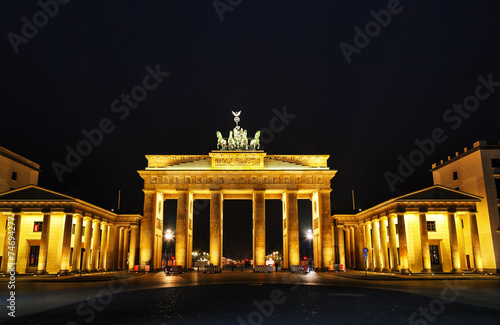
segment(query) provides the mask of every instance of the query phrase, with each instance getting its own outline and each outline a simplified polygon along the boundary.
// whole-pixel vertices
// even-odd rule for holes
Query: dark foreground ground
[[[89,300],[23,317],[18,317],[6,324],[177,324],[351,324],[500,324],[500,311],[403,292],[355,287],[307,285],[299,284],[233,284],[231,285],[207,285],[140,290],[109,295],[105,290]]]

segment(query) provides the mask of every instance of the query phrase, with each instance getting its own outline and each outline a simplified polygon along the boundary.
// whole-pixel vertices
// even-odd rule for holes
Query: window
[[[458,174],[456,170],[454,173],[453,171],[453,180],[457,180],[458,178]]]
[[[491,159],[492,166],[493,168],[500,167],[500,158],[495,158]]]
[[[496,188],[497,194],[497,198],[500,198],[500,179],[496,178],[495,181]]]
[[[430,231],[436,231],[435,221],[427,221],[427,230]]]
[[[43,222],[34,222],[33,232],[41,232],[42,230]]]
[[[30,249],[29,266],[36,266],[38,265],[38,261],[39,255],[40,246],[31,246]]]
[[[73,224],[72,227],[72,233],[74,236],[75,232],[75,226],[77,225]]]
[[[13,181],[17,181],[17,172],[13,171],[12,174],[11,178]]]

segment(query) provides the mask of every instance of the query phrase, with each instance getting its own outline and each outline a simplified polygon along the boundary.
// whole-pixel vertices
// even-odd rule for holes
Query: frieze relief
[[[294,184],[324,184],[325,181],[323,176],[279,176],[203,176],[187,176],[182,175],[178,176],[149,176],[149,184],[173,184],[171,185],[190,184],[283,184],[287,185]]]

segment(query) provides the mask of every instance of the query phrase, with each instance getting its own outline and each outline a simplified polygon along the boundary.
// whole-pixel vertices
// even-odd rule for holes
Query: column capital
[[[101,223],[101,220],[97,219],[94,219],[92,220],[94,224],[95,222],[96,224]]]
[[[90,219],[91,220],[93,220],[92,216],[84,216],[84,220],[87,221]]]
[[[388,216],[381,216],[383,217],[379,217],[379,220],[388,220]]]

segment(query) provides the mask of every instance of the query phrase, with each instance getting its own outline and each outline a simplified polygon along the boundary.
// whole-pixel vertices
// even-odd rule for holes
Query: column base
[[[378,267],[380,268],[375,268],[374,271],[377,272],[381,272],[382,270],[382,268]]]
[[[380,271],[387,273],[387,272],[391,272],[391,270],[387,268],[384,268]]]
[[[459,269],[453,269],[452,268],[451,273],[463,273],[463,270]]]
[[[410,273],[412,272],[408,269],[401,269],[401,272],[400,273],[404,275],[412,274]]]
[[[42,275],[47,274],[49,273],[45,270],[39,270],[35,271],[36,276],[37,275]]]
[[[398,273],[401,271],[397,268],[393,268],[393,270],[392,268],[390,272],[394,273]]]
[[[431,273],[434,272],[430,269],[424,269],[420,272],[423,273]]]
[[[482,269],[475,269],[474,268],[473,273],[484,273],[484,270]]]
[[[70,273],[70,271],[68,270],[61,270],[56,274],[63,276],[69,275]]]

